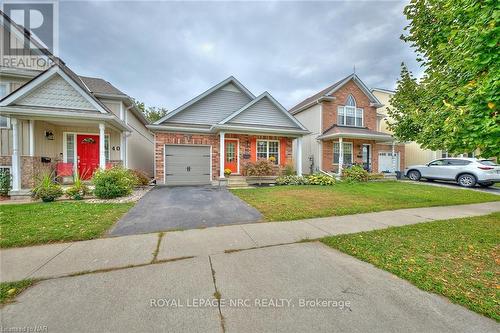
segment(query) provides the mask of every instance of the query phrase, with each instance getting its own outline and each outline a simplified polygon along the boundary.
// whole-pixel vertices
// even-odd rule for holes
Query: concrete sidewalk
[[[483,215],[500,210],[500,202],[465,205],[409,209],[296,221],[249,224],[209,228],[165,233],[161,241],[158,233],[101,239],[86,241],[0,250],[0,282],[14,281],[30,278],[49,278],[65,276],[79,273],[142,265],[181,258],[202,256],[266,246],[292,243],[307,239],[315,239],[331,235],[359,232],[444,219]]]
[[[0,308],[1,323],[3,328],[45,326],[51,332],[229,332],[326,332],[438,332],[442,333],[497,332],[499,325],[494,321],[450,302],[444,297],[423,291],[406,281],[366,263],[332,249],[318,242],[311,242],[261,248],[186,259],[177,261],[41,281],[18,296],[15,302]],[[219,296],[222,303],[217,304]]]

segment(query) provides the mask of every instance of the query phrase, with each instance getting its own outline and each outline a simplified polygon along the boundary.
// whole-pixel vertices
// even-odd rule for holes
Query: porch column
[[[392,173],[395,173],[396,171],[396,164],[395,147],[395,143],[393,140],[392,145]]]
[[[123,167],[127,168],[128,167],[127,158],[127,142],[128,140],[126,131],[121,133],[121,138],[120,157],[122,161]]]
[[[103,123],[99,123],[99,167],[103,170],[105,170],[106,166],[105,146],[105,124]]]
[[[34,132],[34,130],[35,120],[31,120],[33,119],[29,120],[29,156],[32,157],[34,156],[35,152]]]
[[[225,155],[224,148],[225,136],[225,132],[220,132],[220,141],[219,156],[220,160],[219,164],[220,172],[220,176],[219,174],[220,179],[221,179],[225,178],[224,173],[224,167]]]
[[[297,139],[297,143],[296,162],[296,168],[297,176],[302,176],[302,137],[298,137]]]
[[[343,139],[341,136],[339,139],[339,175],[343,174],[342,173],[344,156],[343,155]]]
[[[21,190],[21,174],[20,167],[19,144],[19,126],[17,118],[11,118],[12,132],[13,139],[12,148],[12,162],[11,166],[12,178],[12,190],[13,192]]]

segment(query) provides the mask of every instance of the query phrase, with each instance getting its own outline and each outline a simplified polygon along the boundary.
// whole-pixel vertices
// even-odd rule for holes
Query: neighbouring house
[[[7,60],[3,59],[0,70],[0,168],[9,169],[12,176],[12,195],[26,195],[32,187],[38,174],[45,169],[53,170],[56,176],[65,181],[71,182],[74,172],[78,171],[82,178],[89,179],[96,169],[120,165],[128,168],[139,169],[153,176],[153,135],[145,126],[149,123],[132,99],[108,82],[100,78],[80,76],[76,74],[60,59],[39,47],[28,31],[12,22],[4,13],[0,12],[1,26],[0,34],[3,36],[4,29],[8,29],[13,37],[10,42],[21,43],[27,41],[33,45],[31,53],[22,62],[14,56]],[[41,67],[26,64],[47,64]]]
[[[404,166],[405,168],[412,165],[426,164],[433,160],[440,158],[446,158],[451,157],[446,150],[435,150],[425,149],[415,142],[405,142],[405,151]],[[388,127],[388,122],[392,121],[388,113],[388,107],[390,107],[390,99],[396,92],[386,89],[374,88],[370,91],[376,96],[383,105],[377,109],[378,114],[382,117],[379,123],[379,130],[385,133],[392,134],[391,130]],[[453,156],[457,157],[475,157],[475,152],[470,153],[466,153]]]
[[[361,164],[367,171],[374,172],[394,173],[403,169],[405,154],[404,144],[396,142],[392,135],[380,131],[380,121],[384,117],[376,112],[383,105],[356,74],[352,74],[324,89],[294,106],[290,111],[311,133],[303,137],[302,147],[296,147],[297,152],[302,150],[303,168],[303,173],[311,173],[320,171],[335,174],[341,174],[342,168],[355,164]]]
[[[267,92],[256,97],[234,77],[229,77],[171,112],[149,127],[155,134],[155,177],[159,183],[169,185],[192,185],[209,184],[225,178],[224,169],[230,169],[233,175],[241,174],[246,163],[262,159],[272,160],[278,167],[293,163],[292,146],[294,139],[300,145],[301,137],[308,133],[307,129]],[[299,175],[301,168],[300,151],[296,159]]]

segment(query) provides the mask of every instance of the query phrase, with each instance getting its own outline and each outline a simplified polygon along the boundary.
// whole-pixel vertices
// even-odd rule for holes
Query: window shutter
[[[281,138],[280,141],[280,164],[283,166],[287,165],[286,164],[286,151],[287,139],[285,138]]]
[[[255,161],[257,160],[256,155],[256,147],[257,147],[256,143],[257,139],[254,137],[253,136],[250,140],[250,159],[251,161]]]

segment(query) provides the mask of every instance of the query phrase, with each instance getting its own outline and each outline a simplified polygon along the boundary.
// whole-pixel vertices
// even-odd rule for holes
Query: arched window
[[[356,107],[356,102],[353,96],[351,95],[349,95],[346,102],[346,106],[349,106]]]
[[[349,126],[362,127],[364,123],[363,114],[364,113],[362,108],[356,108],[356,102],[353,96],[350,94],[347,98],[346,102],[344,106],[339,106],[337,116],[337,125]]]

